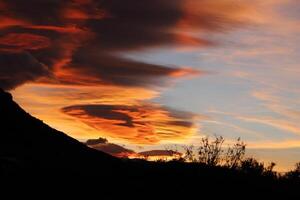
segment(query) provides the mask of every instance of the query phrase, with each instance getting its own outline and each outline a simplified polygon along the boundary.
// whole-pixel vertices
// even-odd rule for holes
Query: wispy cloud
[[[247,121],[251,121],[255,122],[269,125],[279,129],[294,133],[295,134],[300,135],[300,127],[298,122],[300,119],[300,113],[298,109],[294,109],[289,106],[291,105],[295,105],[296,102],[293,102],[293,99],[289,100],[288,100],[283,96],[277,94],[275,93],[279,91],[268,91],[264,90],[266,91],[257,91],[253,92],[253,96],[258,99],[262,101],[264,106],[269,110],[274,113],[280,116],[276,118],[269,116],[252,118],[246,117],[240,118]]]

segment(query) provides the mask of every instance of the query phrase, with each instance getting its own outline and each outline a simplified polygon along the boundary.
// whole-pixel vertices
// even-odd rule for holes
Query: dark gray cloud
[[[104,144],[108,143],[108,140],[105,138],[101,138],[101,137],[97,139],[88,139],[85,144],[87,145],[91,145]]]
[[[131,51],[139,51],[165,45],[209,45],[213,43],[203,38],[195,38],[182,32],[186,29],[204,29],[212,31],[221,31],[229,27],[237,25],[239,20],[227,17],[224,11],[220,15],[216,10],[221,8],[202,0],[197,1],[197,13],[187,6],[191,0],[82,0],[70,0],[66,1],[56,0],[29,0],[25,3],[21,0],[0,0],[0,50],[6,52],[16,52],[28,55],[34,59],[33,66],[29,66],[28,60],[17,59],[25,62],[8,69],[6,61],[10,58],[0,60],[0,76],[2,80],[0,86],[6,89],[10,89],[29,81],[36,81],[40,77],[45,77],[41,80],[51,83],[59,84],[108,85],[137,86],[150,87],[164,84],[165,78],[171,78],[183,70],[173,67],[136,61],[121,57],[119,53],[127,53]],[[42,73],[46,67],[53,73]],[[26,43],[20,41],[21,36],[25,36],[23,41],[31,40]],[[24,78],[19,81],[15,80],[15,76]],[[228,10],[228,15],[235,10]],[[11,38],[19,38],[18,42]],[[36,67],[38,62],[41,68]],[[241,9],[236,5],[236,10]],[[2,54],[9,56],[14,54]],[[224,6],[224,10],[229,9]],[[17,58],[20,54],[15,54]]]
[[[80,110],[87,114],[88,116],[97,118],[101,118],[111,120],[115,120],[122,121],[116,124],[116,125],[120,126],[124,126],[133,127],[133,120],[135,119],[128,114],[122,112],[138,112],[138,109],[133,107],[126,106],[110,105],[79,105],[77,106],[71,106],[63,108],[62,110],[67,114],[73,115],[80,118],[81,114],[77,116],[73,114],[72,113],[73,110]]]
[[[183,155],[179,152],[171,150],[153,150],[145,151],[137,153],[133,150],[127,148],[121,145],[116,144],[112,143],[109,143],[107,139],[101,137],[97,139],[89,139],[85,144],[92,148],[109,154],[118,157],[128,157],[145,159],[153,157],[159,157],[163,158],[164,157],[169,157],[180,156]]]
[[[132,156],[136,154],[134,151],[117,144],[111,143],[109,143],[107,139],[101,137],[97,139],[89,139],[85,144],[92,148],[109,154],[118,157],[127,157]]]
[[[1,52],[0,50],[0,61],[1,65],[0,70],[0,86],[6,89],[11,89],[26,82],[35,80],[37,78],[43,76],[50,76],[50,73],[51,74],[46,66],[41,63],[38,62],[34,57],[29,54],[25,52],[21,53],[15,53]]]

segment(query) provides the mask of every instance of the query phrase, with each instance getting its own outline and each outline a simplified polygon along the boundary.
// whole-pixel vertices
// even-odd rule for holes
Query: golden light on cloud
[[[52,85],[28,84],[28,85],[20,87],[14,91],[14,95],[18,97],[17,100],[22,106],[27,107],[29,112],[54,127],[71,134],[76,137],[84,140],[101,136],[106,137],[113,141],[121,141],[126,143],[139,144],[157,144],[167,142],[178,142],[183,141],[191,137],[197,133],[198,129],[196,122],[204,117],[190,113],[171,109],[148,101],[160,95],[157,91],[140,88],[130,88],[98,86],[94,87],[78,86],[74,87],[70,86],[64,86],[56,87]],[[58,108],[63,108],[61,113]]]
[[[77,105],[63,108],[63,112],[78,119],[88,125],[98,130],[105,132],[110,138],[120,138],[127,141],[127,142],[139,144],[156,144],[162,141],[178,141],[186,139],[196,133],[196,129],[194,122],[196,116],[192,114],[168,109],[158,105],[141,103],[142,104],[130,105],[107,105],[103,104],[91,105]]]
[[[198,1],[192,0],[184,0],[183,8],[185,12],[184,11],[184,16],[178,23],[179,28],[183,30],[191,30],[189,31],[198,30],[205,30],[209,31],[217,29],[223,30],[226,26],[228,28],[250,23],[259,22],[263,16],[257,11],[257,7],[255,7],[255,4],[246,1],[224,0],[213,0],[215,1],[207,0]],[[210,18],[210,20],[206,19]]]
[[[171,77],[175,78],[188,77],[196,77],[204,74],[205,73],[198,70],[193,69],[189,67],[182,67],[182,68],[178,70],[171,73],[170,76]]]

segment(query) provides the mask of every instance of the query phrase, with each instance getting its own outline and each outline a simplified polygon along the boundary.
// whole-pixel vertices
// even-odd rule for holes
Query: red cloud
[[[14,51],[37,50],[47,48],[51,45],[51,42],[49,38],[42,36],[33,34],[23,33],[17,34],[19,33],[11,33],[0,38],[0,50],[13,51]]]

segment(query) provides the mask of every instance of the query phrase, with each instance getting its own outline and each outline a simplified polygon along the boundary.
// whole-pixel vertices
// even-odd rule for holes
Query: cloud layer
[[[54,104],[50,106],[63,106],[62,112],[98,131],[103,135],[122,139],[132,143],[155,144],[164,141],[185,139],[195,132],[195,115],[148,102],[153,98],[159,95],[159,89],[168,86],[169,82],[179,78],[202,73],[191,68],[148,63],[131,59],[122,55],[134,52],[139,52],[161,47],[204,47],[216,45],[216,42],[208,39],[208,33],[217,33],[230,30],[245,23],[244,14],[249,8],[247,4],[230,0],[217,0],[213,2],[209,0],[72,0],[65,1],[57,0],[30,0],[25,3],[21,0],[0,0],[0,87],[8,90],[17,88],[25,84],[34,83],[36,87],[46,86],[35,91],[49,91],[47,99],[43,98],[43,103]],[[58,88],[66,88],[60,96],[50,96],[50,92]],[[68,88],[80,88],[83,92],[67,96]],[[42,105],[38,112],[45,112],[46,106]],[[123,95],[123,90],[130,91],[130,94]],[[98,88],[91,93],[88,88]],[[54,116],[47,117],[53,121]],[[109,92],[112,87],[114,92]]]

